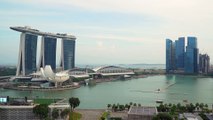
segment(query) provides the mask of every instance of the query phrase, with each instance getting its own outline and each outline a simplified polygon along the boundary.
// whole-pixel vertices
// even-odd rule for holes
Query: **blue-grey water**
[[[183,103],[183,99],[193,103],[200,102],[206,103],[209,105],[213,104],[213,78],[203,78],[194,76],[168,75],[160,75],[158,76],[150,76],[146,78],[142,78],[123,81],[106,82],[94,85],[95,86],[83,86],[80,88],[71,90],[59,91],[31,91],[33,92],[27,91],[1,90],[0,91],[0,96],[5,96],[22,97],[26,96],[31,97],[37,97],[35,96],[46,98],[44,97],[52,98],[56,97],[58,98],[62,98],[79,97],[81,102],[79,108],[106,108],[107,103],[118,103],[123,104],[131,102],[136,103],[140,103],[143,105],[156,105],[155,101],[160,99],[167,103]],[[160,88],[160,92],[155,91]]]

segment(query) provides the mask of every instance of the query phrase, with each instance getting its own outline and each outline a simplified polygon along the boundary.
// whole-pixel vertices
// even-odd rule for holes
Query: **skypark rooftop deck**
[[[36,29],[33,29],[29,27],[10,27],[10,29],[20,32],[28,32],[34,34],[43,36],[47,36],[59,38],[66,38],[74,40],[76,39],[76,37],[72,35],[70,35],[58,33],[54,34],[56,33],[43,32]]]

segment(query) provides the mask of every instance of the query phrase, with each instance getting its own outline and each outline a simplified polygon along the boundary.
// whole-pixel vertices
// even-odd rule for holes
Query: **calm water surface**
[[[167,103],[183,103],[183,99],[193,103],[200,102],[206,103],[210,105],[213,103],[213,78],[200,78],[193,76],[183,76],[161,75],[159,76],[152,76],[145,78],[135,79],[123,81],[108,82],[102,83],[92,86],[83,86],[79,89],[60,91],[31,91],[33,92],[26,91],[0,90],[0,96],[4,96],[23,97],[27,96],[30,97],[36,97],[36,96],[44,98],[46,97],[51,98],[57,97],[58,98],[62,98],[79,97],[81,102],[79,108],[106,108],[107,103],[118,103],[123,104],[131,102],[136,103],[140,103],[143,105],[156,105],[155,101],[159,99]],[[161,90],[160,92],[156,92],[157,88]]]

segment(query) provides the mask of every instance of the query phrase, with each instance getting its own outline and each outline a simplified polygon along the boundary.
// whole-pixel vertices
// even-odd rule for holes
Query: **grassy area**
[[[101,120],[103,119],[101,118],[105,118],[106,119],[109,113],[107,112],[103,112],[102,116],[98,119]]]
[[[80,120],[82,117],[83,116],[79,113],[75,112],[70,112],[69,120]]]
[[[54,103],[59,100],[57,99],[45,99],[37,98],[39,99],[34,99],[34,103],[39,104],[45,104],[50,105],[48,104]]]

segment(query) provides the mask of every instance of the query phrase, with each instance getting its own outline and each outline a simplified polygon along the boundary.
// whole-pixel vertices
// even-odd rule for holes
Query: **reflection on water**
[[[36,96],[44,98],[62,98],[79,97],[81,101],[80,108],[106,108],[107,103],[118,103],[123,104],[131,102],[137,103],[141,103],[143,105],[156,105],[155,101],[159,99],[165,102],[170,103],[168,102],[177,103],[183,103],[184,100],[195,103],[198,102],[202,102],[211,105],[213,101],[213,78],[198,78],[193,76],[173,75],[168,75],[166,76],[163,75],[159,76],[152,76],[145,78],[136,79],[124,81],[108,82],[97,84],[94,86],[83,86],[79,89],[60,91],[19,91],[0,89],[0,96],[7,96],[7,95],[15,97],[24,97],[26,96],[35,98]]]

